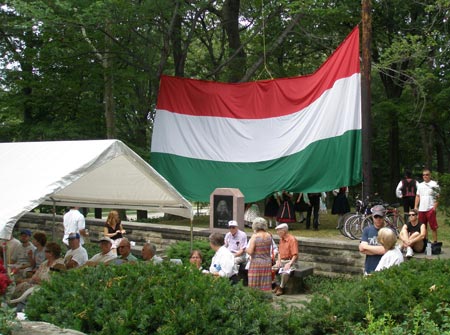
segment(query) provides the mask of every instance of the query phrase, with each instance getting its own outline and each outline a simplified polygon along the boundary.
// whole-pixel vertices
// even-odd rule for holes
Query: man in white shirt
[[[239,230],[237,221],[232,220],[228,222],[228,226],[230,231],[226,233],[224,240],[224,244],[227,249],[233,254],[234,258],[234,262],[236,265],[237,270],[240,264],[246,264],[246,254],[245,250],[247,246],[247,236],[245,232]]]
[[[88,258],[88,254],[86,250],[80,243],[80,235],[77,233],[70,233],[68,237],[68,241],[70,249],[66,253],[64,258],[64,262],[67,269],[71,269],[79,267],[83,265],[87,262]]]
[[[108,237],[102,237],[99,241],[101,252],[95,255],[85,263],[85,265],[90,266],[95,266],[101,263],[107,263],[117,258],[117,254],[112,251],[112,240]]]
[[[436,217],[436,210],[439,204],[438,200],[439,194],[439,186],[436,181],[431,180],[431,171],[428,169],[423,169],[423,182],[419,184],[415,201],[415,207],[419,212],[419,222],[427,224],[428,223],[432,232],[433,239],[434,243],[438,241],[437,233],[438,225]]]
[[[69,246],[68,237],[70,233],[78,233],[80,236],[80,244],[83,245],[84,241],[83,236],[87,237],[88,234],[85,228],[85,219],[83,215],[79,212],[79,207],[73,207],[63,216],[64,235],[62,240],[65,245]]]
[[[232,253],[224,245],[224,239],[222,233],[213,233],[209,236],[210,246],[215,252],[215,254],[212,259],[211,264],[209,271],[212,275],[217,276],[229,278],[233,284],[237,283],[238,278],[237,276],[237,272],[234,265],[234,257]]]

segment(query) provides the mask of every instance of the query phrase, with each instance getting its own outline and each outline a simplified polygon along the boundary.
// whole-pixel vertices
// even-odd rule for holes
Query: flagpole
[[[372,155],[371,146],[372,138],[371,115],[371,95],[370,91],[371,83],[371,51],[372,29],[371,11],[372,7],[371,0],[362,0],[362,40],[361,44],[362,56],[361,85],[361,99],[362,121],[362,136],[363,170],[363,199],[366,199],[372,192]]]

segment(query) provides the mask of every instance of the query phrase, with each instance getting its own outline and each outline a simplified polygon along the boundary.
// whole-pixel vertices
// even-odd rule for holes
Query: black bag
[[[431,244],[431,246],[432,254],[435,255],[441,254],[442,242],[435,242]]]

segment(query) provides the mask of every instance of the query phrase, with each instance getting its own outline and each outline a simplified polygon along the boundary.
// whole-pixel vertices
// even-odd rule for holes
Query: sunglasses
[[[417,214],[413,213],[414,214],[409,214],[409,216],[417,216]]]
[[[423,174],[423,176],[430,176],[430,174]]]
[[[375,215],[374,216],[375,219],[383,218],[383,216]]]

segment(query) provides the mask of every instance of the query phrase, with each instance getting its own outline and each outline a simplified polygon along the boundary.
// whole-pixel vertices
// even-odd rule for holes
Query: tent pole
[[[190,221],[190,252],[192,252],[193,248],[193,218],[191,218]]]
[[[52,240],[55,241],[55,233],[56,217],[56,208],[55,201],[56,200],[52,199],[53,203],[53,217],[52,234]]]

